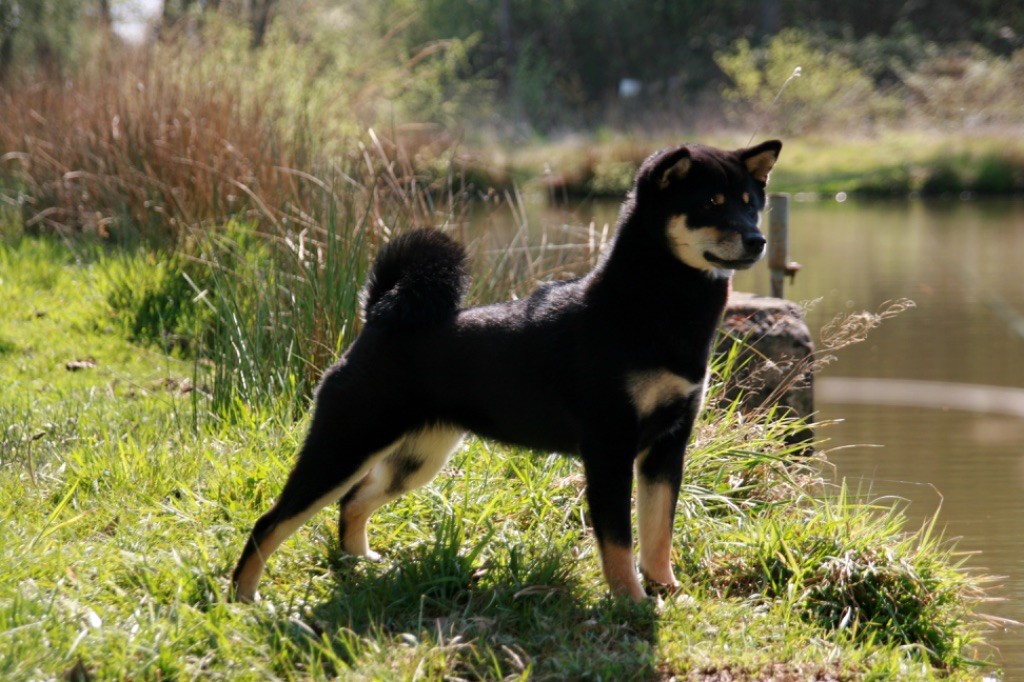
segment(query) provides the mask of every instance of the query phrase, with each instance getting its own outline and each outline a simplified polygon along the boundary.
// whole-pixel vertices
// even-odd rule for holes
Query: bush
[[[1017,125],[1024,117],[1024,106],[1019,95],[1024,86],[1024,50],[1019,50],[1009,57],[996,57],[983,48],[976,46],[957,47],[943,50],[931,45],[928,56],[900,73],[916,114],[920,119],[945,126],[972,128],[995,125]]]
[[[179,256],[151,253],[144,257],[132,255],[111,258],[104,269],[107,304],[115,321],[132,341],[155,344],[168,351],[193,352],[201,339],[208,339],[212,324],[212,317],[206,307],[196,300],[198,292],[194,286],[202,285],[199,268],[193,266],[190,278],[186,261]]]
[[[878,117],[890,118],[898,109],[895,99],[877,92],[871,79],[841,55],[814,46],[807,35],[799,30],[787,29],[774,36],[763,48],[755,48],[745,39],[738,40],[730,50],[716,55],[717,64],[733,83],[722,92],[734,123],[790,135],[825,129],[869,129]]]

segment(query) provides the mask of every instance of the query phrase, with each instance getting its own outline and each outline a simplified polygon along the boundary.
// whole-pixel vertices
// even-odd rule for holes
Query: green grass
[[[293,408],[240,404],[229,421],[218,417],[201,391],[210,368],[163,353],[158,345],[134,343],[108,299],[128,272],[142,281],[161,266],[155,257],[107,251],[85,244],[22,238],[0,242],[0,386],[0,615],[0,679],[18,680],[90,674],[97,679],[437,679],[703,679],[717,674],[733,678],[970,679],[981,674],[970,660],[982,650],[977,618],[970,612],[981,582],[931,529],[907,534],[899,509],[869,506],[821,485],[818,460],[794,458],[782,438],[792,426],[768,418],[746,419],[727,409],[704,415],[688,465],[676,527],[674,563],[684,587],[679,595],[637,606],[608,599],[586,522],[581,468],[572,460],[469,440],[434,482],[382,509],[371,523],[371,544],[384,555],[380,564],[341,557],[331,511],[318,516],[275,554],[261,587],[262,601],[250,606],[226,603],[228,576],[250,525],[275,497],[302,438],[305,420],[290,421]],[[66,362],[88,358],[96,366],[69,372]]]

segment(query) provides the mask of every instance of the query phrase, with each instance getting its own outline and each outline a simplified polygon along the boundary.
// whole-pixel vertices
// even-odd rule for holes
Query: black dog
[[[578,279],[547,284],[523,300],[465,309],[458,308],[466,286],[465,253],[459,245],[437,230],[418,230],[395,238],[379,255],[365,288],[365,330],[319,385],[311,427],[296,463],[276,504],[256,522],[233,575],[233,594],[239,600],[252,600],[267,558],[289,536],[321,508],[340,499],[340,538],[344,551],[374,557],[367,544],[366,523],[375,508],[432,479],[467,432],[532,448],[576,454],[583,460],[592,523],[599,544],[603,573],[613,593],[639,600],[645,596],[633,559],[630,513],[634,466],[638,479],[640,570],[648,582],[676,587],[670,556],[673,516],[683,471],[684,451],[703,399],[711,341],[725,306],[733,270],[751,267],[763,254],[766,241],[758,228],[768,176],[783,145],[770,141],[732,153],[694,144],[657,152],[644,162],[623,208],[613,243],[590,274]]]

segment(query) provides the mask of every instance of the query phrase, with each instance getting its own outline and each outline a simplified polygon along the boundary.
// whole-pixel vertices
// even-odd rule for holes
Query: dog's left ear
[[[683,146],[674,149],[664,150],[651,155],[642,165],[637,175],[637,187],[646,186],[652,189],[665,189],[674,181],[685,177],[692,164],[690,150]]]
[[[782,142],[778,140],[770,140],[738,152],[741,159],[752,176],[763,186],[767,184],[769,174],[776,162],[782,147]]]

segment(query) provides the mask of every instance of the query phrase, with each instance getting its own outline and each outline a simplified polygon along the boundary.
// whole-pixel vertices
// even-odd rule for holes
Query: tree
[[[251,45],[254,49],[262,46],[269,23],[273,7],[276,3],[276,0],[252,0],[250,20],[251,32]]]
[[[90,5],[85,5],[77,0],[0,0],[0,78],[9,75],[12,65],[19,61],[55,75],[59,72],[74,52],[80,32],[79,27],[82,16],[88,13]],[[100,11],[100,6],[90,3],[94,11]]]

